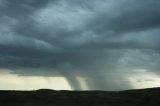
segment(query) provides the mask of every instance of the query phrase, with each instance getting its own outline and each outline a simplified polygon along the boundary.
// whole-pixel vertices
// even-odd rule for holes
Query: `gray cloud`
[[[95,0],[66,0],[68,1],[60,0],[11,0],[7,0],[5,4],[1,9],[1,4],[3,4],[3,0],[0,0],[0,9],[2,12],[0,15],[0,67],[11,69],[14,74],[33,76],[65,76],[68,80],[74,89],[80,89],[80,85],[78,85],[78,80],[75,79],[78,76],[91,79],[96,84],[91,84],[87,79],[90,89],[110,89],[117,88],[114,90],[132,88],[127,79],[128,73],[136,69],[144,69],[154,73],[158,73],[160,68],[158,64],[160,60],[159,48],[160,20],[160,12],[159,8],[160,4],[160,0],[130,0],[132,1],[124,0],[117,1],[113,0],[103,0],[99,1]]]

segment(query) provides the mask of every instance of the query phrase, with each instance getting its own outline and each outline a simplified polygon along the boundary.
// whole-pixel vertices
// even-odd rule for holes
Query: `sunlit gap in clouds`
[[[33,90],[46,88],[45,89],[62,90],[89,90],[89,89],[86,82],[85,78],[79,77],[73,77],[69,78],[60,76],[56,77],[40,76],[20,76],[17,74],[10,73],[13,71],[6,69],[0,69],[0,89],[3,90]]]
[[[32,76],[20,76],[16,74],[12,74],[11,75],[10,70],[2,69],[0,69],[0,86],[1,84],[0,89],[9,90],[34,90],[44,88],[48,89],[61,90],[72,90],[72,89],[69,84],[65,78],[66,77],[48,77]]]
[[[156,87],[160,87],[160,79],[159,75],[158,75],[155,73],[149,71],[145,69],[139,69],[131,71],[133,72],[128,78],[128,79],[131,83],[134,89],[149,88]]]
[[[21,76],[17,74],[13,74],[11,70],[7,69],[0,69],[0,90],[33,90],[46,88],[45,89],[63,90],[89,90],[89,88],[86,82],[87,82],[85,78],[80,77],[76,77],[74,76],[69,78],[65,76],[64,77],[60,76],[56,77],[40,76]]]
[[[44,89],[63,90],[100,90],[102,89],[95,89],[101,84],[96,84],[99,82],[94,79],[94,78],[75,76],[71,77],[63,76],[52,77],[44,76],[20,76],[17,74],[13,74],[12,75],[11,70],[5,69],[0,69],[0,89],[3,90],[34,90],[41,89],[46,88]],[[104,82],[103,83],[104,85],[109,86],[109,88],[103,89],[101,90],[116,90],[112,88],[114,87],[123,86],[123,83],[128,83],[131,85],[132,89],[147,88],[155,87],[159,87],[160,83],[160,77],[154,73],[148,71],[144,69],[134,69],[136,70],[131,70],[129,73],[125,72],[128,74],[123,74],[124,79],[126,79],[127,80],[122,80],[114,79],[115,78],[116,74],[114,73],[112,73],[113,77],[108,78],[107,76]],[[120,90],[131,89],[129,88],[121,88],[123,89],[118,89]],[[123,72],[118,72],[122,74]],[[110,85],[111,86],[113,87],[110,88]],[[112,78],[114,78],[113,79],[109,79]]]

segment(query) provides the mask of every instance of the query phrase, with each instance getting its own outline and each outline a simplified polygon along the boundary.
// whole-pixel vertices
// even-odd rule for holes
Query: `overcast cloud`
[[[66,77],[68,81],[74,89],[80,89],[77,79],[77,76],[85,78],[90,89],[100,89],[105,90],[114,88],[116,90],[133,88],[128,80],[129,75],[135,73],[141,73],[142,70],[159,75],[160,51],[160,43],[159,45],[160,37],[160,0],[0,0],[0,67],[12,70],[12,74],[17,74],[23,76],[62,76]],[[90,80],[95,83],[92,85]]]

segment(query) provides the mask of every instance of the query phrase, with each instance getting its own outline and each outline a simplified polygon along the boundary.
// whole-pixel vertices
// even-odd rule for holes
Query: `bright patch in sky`
[[[28,76],[19,76],[14,74],[8,73],[9,71],[10,70],[0,69],[0,72],[2,72],[4,73],[0,73],[0,89],[7,90],[35,90],[43,88],[47,89],[62,90],[70,90],[72,89],[64,77],[44,77]]]
[[[150,72],[145,71],[147,70],[141,69],[136,71],[138,71],[138,72],[133,74],[129,76],[129,80],[133,87],[133,88],[137,89],[146,88],[159,87],[160,85],[160,77],[154,73]]]

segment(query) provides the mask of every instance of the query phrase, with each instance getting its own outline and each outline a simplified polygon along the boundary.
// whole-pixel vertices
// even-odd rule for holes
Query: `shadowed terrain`
[[[154,88],[150,89],[147,89],[133,90],[109,92],[110,91],[64,91],[66,90],[60,91],[50,90],[46,89],[42,89],[35,91],[0,91],[0,106],[160,106],[160,88]]]

